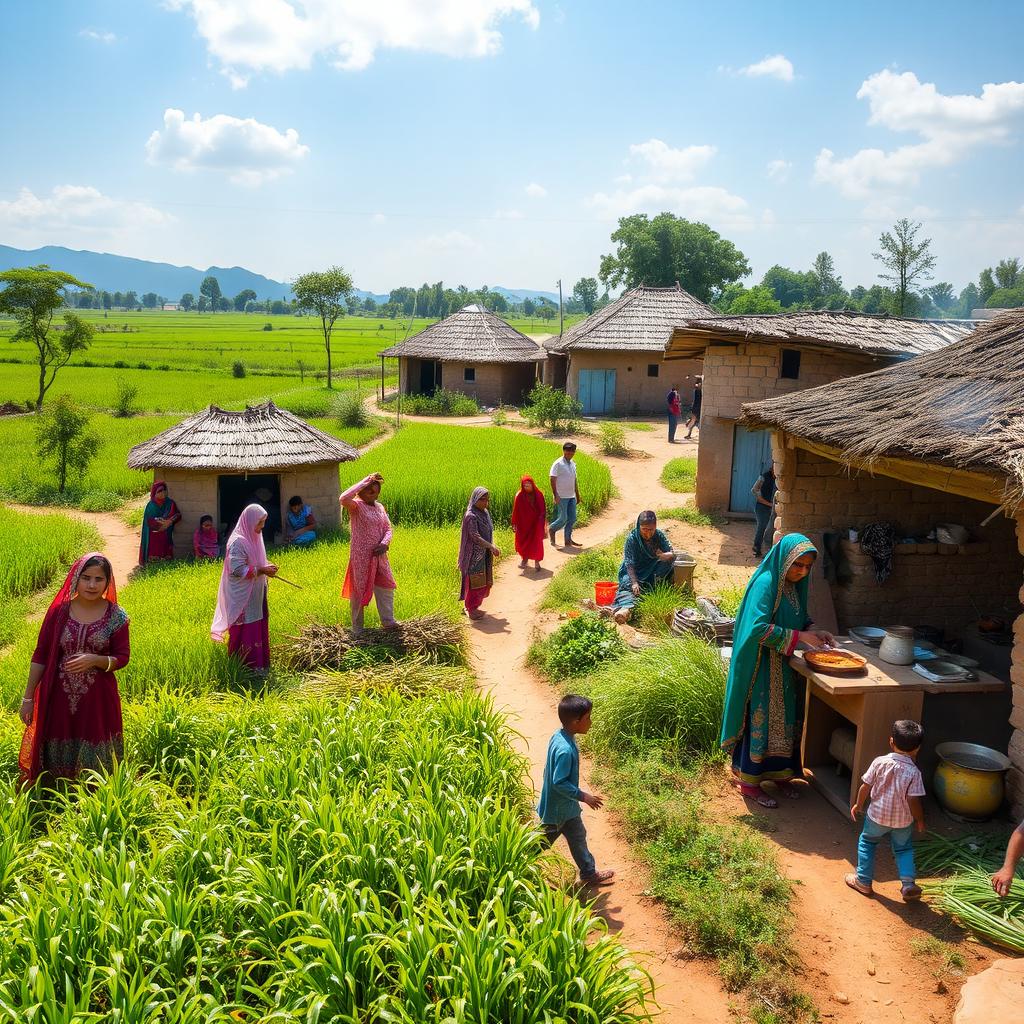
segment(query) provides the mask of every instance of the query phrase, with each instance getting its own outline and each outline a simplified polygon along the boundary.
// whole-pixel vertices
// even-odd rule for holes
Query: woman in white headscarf
[[[489,511],[489,491],[483,487],[476,487],[472,493],[463,519],[458,564],[462,579],[461,597],[464,602],[467,615],[475,621],[485,615],[480,606],[489,593],[493,582],[493,558],[500,556],[500,551],[493,543],[493,524]]]

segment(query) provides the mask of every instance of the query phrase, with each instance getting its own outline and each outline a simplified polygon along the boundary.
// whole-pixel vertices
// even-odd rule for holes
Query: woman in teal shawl
[[[777,807],[777,802],[760,788],[763,781],[771,781],[789,798],[798,796],[791,780],[803,777],[800,750],[803,717],[804,689],[788,661],[799,642],[814,647],[834,644],[834,638],[825,631],[814,629],[807,613],[810,571],[818,552],[804,535],[790,533],[773,546],[749,581],[737,615],[720,742],[725,751],[732,754],[732,770],[743,795],[766,807]]]
[[[166,483],[160,479],[152,484],[149,501],[144,511],[139,561],[140,565],[145,565],[152,561],[174,559],[173,534],[173,527],[181,518],[181,514],[173,500],[168,493]]]
[[[618,590],[613,604],[615,621],[622,623],[627,621],[638,597],[644,592],[651,589],[658,581],[671,576],[674,552],[665,534],[657,528],[657,516],[653,511],[647,510],[639,515],[634,529],[628,534],[624,548],[624,556],[618,574]]]

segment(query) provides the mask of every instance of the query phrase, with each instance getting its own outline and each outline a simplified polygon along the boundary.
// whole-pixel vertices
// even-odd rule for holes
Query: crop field
[[[474,486],[483,485],[491,490],[491,513],[496,523],[509,523],[512,503],[522,475],[531,475],[545,492],[550,507],[548,476],[551,464],[560,454],[560,444],[497,427],[464,427],[428,424],[405,424],[395,436],[376,447],[364,459],[341,466],[341,481],[343,489],[374,470],[385,477],[381,499],[394,521],[438,524],[460,522]],[[582,453],[576,455],[581,503],[581,522],[606,505],[613,491],[610,472],[604,464]]]

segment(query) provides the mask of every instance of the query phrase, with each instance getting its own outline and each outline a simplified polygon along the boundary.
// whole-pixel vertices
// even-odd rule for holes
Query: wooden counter
[[[905,718],[921,721],[925,694],[1003,692],[1006,682],[975,669],[977,680],[952,682],[931,682],[913,671],[911,666],[894,666],[879,660],[878,650],[840,636],[837,644],[868,658],[867,672],[863,675],[850,677],[828,675],[815,671],[798,651],[790,660],[791,667],[807,680],[803,744],[803,764],[812,782],[826,798],[848,817],[851,804],[855,801],[861,777],[873,758],[888,752],[892,721]],[[836,775],[834,761],[828,750],[833,729],[843,725],[853,725],[856,730],[856,743],[850,779]]]

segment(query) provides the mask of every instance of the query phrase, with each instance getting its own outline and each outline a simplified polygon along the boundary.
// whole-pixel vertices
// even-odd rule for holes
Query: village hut
[[[666,357],[670,365],[689,366],[699,359],[703,369],[703,399],[699,438],[696,502],[701,509],[752,515],[754,501],[750,490],[770,457],[769,434],[752,430],[738,422],[742,403],[797,392],[942,349],[966,336],[975,325],[972,321],[926,320],[882,316],[846,311],[803,311],[794,313],[691,318],[676,325],[667,346]]]
[[[642,413],[666,413],[666,393],[676,384],[684,395],[701,369],[696,360],[686,364],[673,364],[670,374],[665,364],[666,346],[676,327],[695,317],[714,316],[716,311],[677,285],[670,287],[635,287],[548,343],[548,361],[545,372],[545,382],[564,389],[582,403],[584,415],[636,415]]]
[[[482,405],[521,404],[538,379],[538,366],[547,357],[544,348],[482,305],[470,304],[444,319],[430,325],[412,337],[378,354],[382,357],[399,359],[399,388],[403,395],[432,395],[441,388],[473,397]]]
[[[326,434],[287,411],[270,402],[240,411],[223,410],[213,405],[131,449],[128,458],[128,467],[154,471],[154,479],[164,479],[183,516],[174,534],[175,557],[191,554],[191,539],[202,515],[211,514],[223,538],[233,527],[243,508],[255,501],[268,509],[267,539],[281,533],[289,497],[299,495],[312,507],[318,523],[325,528],[337,528],[340,522],[338,464],[358,458],[359,451],[343,441]]]
[[[803,392],[743,406],[743,427],[772,431],[772,452],[778,479],[776,531],[846,535],[837,548],[840,580],[830,586],[840,629],[866,624],[929,624],[941,630],[986,672],[1006,681],[1005,693],[946,695],[924,701],[926,739],[932,747],[940,739],[977,742],[1008,752],[1012,764],[1007,786],[1017,818],[1024,812],[1024,587],[1024,309],[983,324],[964,340],[914,360]],[[874,562],[847,531],[886,521],[898,527],[891,574],[879,584]],[[956,538],[956,530],[929,536],[938,524],[966,527],[970,538]],[[985,618],[1004,621],[1007,628],[990,630]]]

